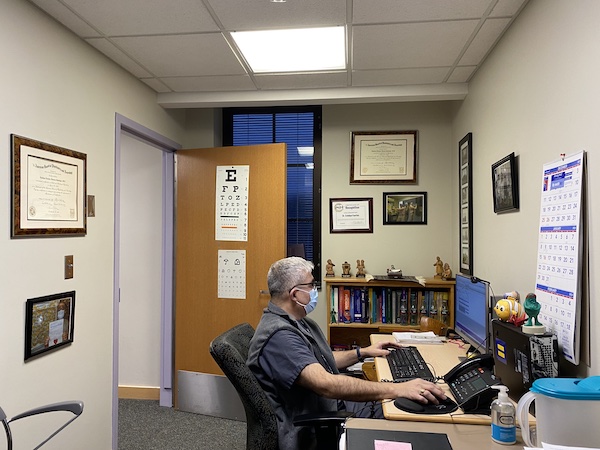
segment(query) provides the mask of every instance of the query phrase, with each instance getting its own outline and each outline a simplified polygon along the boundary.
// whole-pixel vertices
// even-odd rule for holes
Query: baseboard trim
[[[119,399],[130,399],[153,400],[160,400],[160,387],[128,386],[118,386],[118,395]]]

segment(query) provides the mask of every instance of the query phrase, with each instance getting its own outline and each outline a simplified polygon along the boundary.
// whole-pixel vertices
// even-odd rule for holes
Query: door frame
[[[114,188],[114,257],[113,268],[114,272],[113,297],[113,359],[112,448],[116,450],[118,446],[118,378],[119,344],[120,261],[120,178],[121,134],[125,132],[162,151],[162,170],[163,174],[162,191],[162,230],[161,299],[161,322],[160,393],[159,402],[160,406],[172,407],[173,401],[172,387],[173,381],[173,298],[174,228],[174,155],[181,145],[158,133],[120,114],[115,113],[115,149]]]

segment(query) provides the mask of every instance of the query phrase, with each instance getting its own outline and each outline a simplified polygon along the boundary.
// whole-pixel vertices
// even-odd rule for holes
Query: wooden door
[[[178,151],[176,158],[175,329],[175,375],[180,370],[213,374],[223,374],[209,354],[209,344],[213,338],[236,324],[247,322],[256,326],[269,299],[266,277],[271,263],[286,256],[286,144],[270,144],[257,146],[199,149]],[[216,176],[217,166],[236,166],[249,165],[248,236],[248,241],[215,241]],[[218,250],[246,250],[246,299],[218,299]]]

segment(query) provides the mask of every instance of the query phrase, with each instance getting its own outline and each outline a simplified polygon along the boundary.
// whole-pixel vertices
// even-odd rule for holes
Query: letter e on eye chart
[[[218,250],[218,298],[237,299],[246,299],[246,250]]]

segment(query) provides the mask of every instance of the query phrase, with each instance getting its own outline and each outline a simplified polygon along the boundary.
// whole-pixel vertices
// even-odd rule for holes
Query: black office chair
[[[246,363],[250,341],[254,333],[254,329],[249,323],[243,323],[230,329],[214,339],[210,344],[210,353],[219,366],[238,392],[245,410],[247,422],[247,450],[278,450],[278,436],[276,416],[273,408],[260,384]],[[295,418],[294,422],[296,426],[311,426],[315,428],[318,449],[336,449],[343,424],[350,414],[344,411],[335,411],[318,414],[306,414]]]
[[[9,424],[18,420],[40,414],[43,414],[53,412],[70,412],[74,414],[74,417],[73,417],[56,430],[47,438],[33,449],[37,450],[81,415],[84,406],[82,401],[71,401],[45,405],[29,410],[17,415],[10,419],[9,420],[0,406],[0,420],[4,427],[7,439],[7,449],[12,450],[13,446],[12,434]]]

